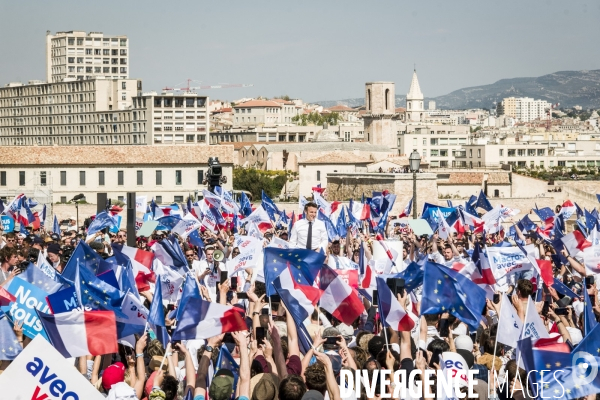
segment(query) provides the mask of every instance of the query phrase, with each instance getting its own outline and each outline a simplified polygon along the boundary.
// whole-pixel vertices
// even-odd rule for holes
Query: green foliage
[[[308,124],[321,125],[325,123],[332,125],[337,125],[339,120],[341,120],[341,117],[339,113],[335,112],[323,115],[317,112],[311,112],[310,114],[306,114],[296,115],[291,120],[301,126],[307,126]]]
[[[245,190],[251,192],[254,199],[260,199],[262,190],[266,192],[268,196],[272,198],[280,195],[282,189],[286,180],[286,173],[283,171],[266,171],[253,168],[244,168],[239,166],[234,168],[233,173],[233,188],[236,190]]]

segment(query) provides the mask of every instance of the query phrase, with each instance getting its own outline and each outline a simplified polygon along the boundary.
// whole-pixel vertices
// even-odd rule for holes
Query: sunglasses
[[[121,238],[125,238],[127,236],[123,235],[118,235],[117,237]]]
[[[7,239],[7,242],[15,242],[15,240],[13,239]]]
[[[192,257],[195,255],[193,254],[186,254],[186,257]]]

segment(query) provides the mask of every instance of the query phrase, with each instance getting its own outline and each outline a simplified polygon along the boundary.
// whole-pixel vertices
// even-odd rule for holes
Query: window
[[[122,82],[122,90],[126,90],[126,82]]]
[[[79,176],[80,186],[85,186],[86,182],[85,171],[79,171]]]
[[[7,185],[6,180],[6,171],[0,171],[0,186],[5,186]]]
[[[60,198],[60,202],[63,203],[67,203],[67,197],[65,196],[61,196]]]
[[[537,156],[544,156],[545,154],[545,149],[537,149]]]
[[[317,181],[320,181],[321,179],[321,171],[317,171]]]
[[[137,185],[143,185],[143,172],[142,170],[138,170],[137,173]]]
[[[66,186],[67,182],[66,184],[67,179],[67,175],[66,171],[60,171],[60,185],[62,186]]]
[[[202,170],[198,170],[198,178],[197,183],[198,185],[202,185],[203,184],[204,176],[204,171]]]
[[[536,152],[536,150],[534,149],[528,149],[527,153],[529,153],[526,155],[531,156],[535,156]]]
[[[435,149],[431,149],[430,154],[431,152],[431,156],[438,156],[439,154],[439,150]]]
[[[25,171],[19,171],[19,185],[21,186],[25,186]]]
[[[99,186],[104,186],[105,184],[105,171],[99,171],[99,179],[98,177]]]
[[[525,149],[517,149],[517,155],[520,156],[525,156]]]
[[[447,157],[448,155],[448,150],[440,150],[440,156]]]
[[[42,186],[46,186],[47,184],[47,175],[46,171],[40,171],[40,185]]]
[[[117,171],[118,175],[118,184],[119,186],[123,186],[124,184],[124,171],[120,170],[121,171]]]
[[[473,153],[471,148],[469,151],[469,157],[471,157],[472,159]]]
[[[503,156],[503,149],[500,149],[499,152],[499,156]]]
[[[514,157],[516,154],[516,150],[514,149],[508,149],[507,153],[508,157]]]
[[[183,196],[174,196],[174,202],[178,203],[182,203],[183,201]]]
[[[430,140],[430,144],[433,145],[438,145],[438,139],[436,138],[431,138]]]
[[[180,170],[176,170],[175,173],[175,184],[177,185],[181,185],[182,183],[182,171]]]
[[[477,157],[480,158],[481,158],[481,149],[478,149],[477,152]]]
[[[162,171],[160,170],[156,170],[156,185],[162,185]]]

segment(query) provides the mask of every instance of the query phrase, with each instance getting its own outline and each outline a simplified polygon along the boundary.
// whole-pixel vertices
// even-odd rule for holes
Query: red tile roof
[[[277,102],[273,101],[265,100],[251,100],[243,103],[237,104],[232,108],[242,108],[263,107],[281,107],[281,104]]]
[[[349,112],[354,111],[358,111],[354,109],[344,105],[337,105],[335,106],[326,108],[325,110],[328,110],[334,112]]]

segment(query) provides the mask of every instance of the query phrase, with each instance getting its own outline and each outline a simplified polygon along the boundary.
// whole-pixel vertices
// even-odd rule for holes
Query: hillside
[[[552,103],[560,103],[561,108],[569,108],[576,105],[581,105],[584,109],[589,108],[600,109],[600,70],[582,71],[562,71],[538,77],[502,79],[492,84],[459,89],[448,94],[432,98],[425,98],[425,106],[428,100],[435,100],[439,109],[491,108],[494,103],[511,96],[524,97],[529,97],[546,100]],[[315,102],[325,107],[329,107],[338,104],[345,104],[351,107],[359,106],[364,104],[364,98],[349,99]],[[405,106],[405,96],[396,95],[396,107]]]

